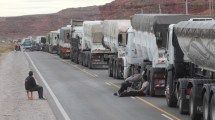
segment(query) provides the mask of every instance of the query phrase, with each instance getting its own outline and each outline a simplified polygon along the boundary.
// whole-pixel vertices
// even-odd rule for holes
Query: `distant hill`
[[[27,36],[47,35],[45,34],[52,30],[56,30],[65,25],[70,24],[71,19],[93,20],[116,19],[129,19],[133,14],[144,13],[156,13],[181,14],[185,14],[185,0],[116,0],[112,2],[105,5],[99,6],[95,6],[75,8],[70,8],[62,10],[57,13],[51,14],[36,15],[32,15],[16,17],[12,17],[0,18],[0,38],[6,38],[4,37],[15,38],[21,38]],[[208,1],[202,0],[189,0],[189,14],[198,15],[208,15]]]

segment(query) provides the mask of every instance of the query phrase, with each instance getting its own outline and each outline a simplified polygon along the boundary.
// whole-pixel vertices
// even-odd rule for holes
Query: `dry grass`
[[[13,48],[12,44],[10,43],[0,43],[0,57],[2,53],[8,52],[12,50]]]

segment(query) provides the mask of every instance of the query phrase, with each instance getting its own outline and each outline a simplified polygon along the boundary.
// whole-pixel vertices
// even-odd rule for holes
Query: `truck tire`
[[[110,57],[108,65],[108,73],[109,77],[113,77],[113,71],[112,66],[113,68],[112,63],[112,59]]]
[[[74,62],[73,54],[71,52],[70,54],[70,58],[71,62]]]
[[[120,73],[120,69],[119,60],[116,60],[116,79],[120,79],[121,78]]]
[[[88,63],[87,61],[88,65],[88,68],[91,69],[92,69],[92,65],[91,61],[92,63],[90,55],[88,55]]]
[[[173,73],[172,71],[168,71],[167,74],[167,79],[168,83],[167,81],[166,91],[168,90],[170,92],[166,92],[166,100],[168,106],[171,107],[176,107],[177,105],[177,99],[174,93],[175,89],[174,88]]]
[[[184,110],[185,105],[186,107],[185,100],[181,98],[177,101],[179,102],[179,112],[182,114],[188,113],[188,112]]]
[[[82,52],[81,55],[80,62],[82,66],[84,66],[83,62],[84,60],[83,56],[84,56]]]
[[[205,91],[204,95],[203,96],[203,120],[210,120],[209,117],[209,111],[210,107],[209,103],[209,99],[208,92],[210,91]]]
[[[116,78],[116,60],[114,60],[113,65],[113,78]]]
[[[202,115],[203,116],[201,112],[197,111],[197,106],[203,106],[203,93],[202,91],[204,90],[204,86],[202,86],[208,83],[212,84],[211,83],[214,81],[210,79],[194,79],[196,80],[192,80],[192,85],[193,85],[191,90],[190,99],[190,115],[192,120],[197,120],[201,119]]]
[[[150,86],[150,91],[149,92],[150,96],[155,96],[154,83],[155,82],[153,78],[154,70],[152,68],[150,71],[150,78],[149,82]]]
[[[215,119],[215,95],[213,94],[211,98],[210,107],[211,105],[210,112],[210,119],[213,120]]]
[[[215,120],[215,97],[214,93],[215,89],[215,86],[212,86],[211,89],[211,94],[210,99],[211,97],[210,104],[209,114],[210,116],[210,120]]]
[[[63,58],[63,53],[61,51],[60,56],[60,58]]]
[[[201,120],[201,115],[199,114],[197,114],[197,107],[195,97],[196,96],[195,91],[195,87],[194,89],[195,85],[194,85],[191,89],[190,97],[190,101],[189,105],[190,103],[190,108],[189,112],[190,114],[191,120]]]
[[[87,67],[87,57],[86,53],[84,53],[84,57],[83,62],[84,66]]]
[[[177,97],[178,95],[178,100],[179,112],[182,114],[189,113],[189,101],[190,100],[186,99],[186,92],[187,88],[188,80],[184,79],[179,79],[179,87],[177,84],[178,89],[177,92],[178,90],[177,95],[178,93]]]

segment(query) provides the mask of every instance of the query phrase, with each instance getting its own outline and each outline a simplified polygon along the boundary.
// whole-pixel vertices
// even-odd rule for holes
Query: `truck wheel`
[[[210,112],[209,110],[210,114],[210,120],[215,120],[215,95],[213,93],[211,97],[210,108]]]
[[[119,61],[117,59],[116,64],[116,78],[119,79],[120,77],[120,70]]]
[[[174,93],[174,89],[173,76],[173,72],[172,71],[168,71],[167,78],[168,83],[167,81],[166,91],[169,91],[167,92],[166,93],[166,101],[168,106],[171,107],[176,107],[177,105],[177,99]]]
[[[61,58],[62,58],[62,54],[61,51],[59,55],[60,57]]]
[[[80,64],[83,65],[83,57],[81,53],[80,56]]]
[[[87,57],[85,53],[84,52],[84,56],[83,63],[86,68],[87,66]]]
[[[92,69],[92,67],[91,58],[89,54],[88,59],[88,68],[91,69]]]
[[[203,99],[203,120],[210,120],[209,117],[209,110],[210,108],[209,103],[209,99],[208,101],[209,97],[207,94],[207,90],[204,94]]]
[[[80,61],[82,66],[84,66],[83,62],[84,60],[82,52],[81,55]]]
[[[114,59],[113,66],[113,78],[116,78],[116,61]]]
[[[71,62],[74,62],[73,55],[71,53],[70,56]]]
[[[177,84],[177,88],[178,88],[177,92],[178,96],[177,94],[178,99],[179,111],[181,114],[189,113],[189,100],[186,99],[186,92],[187,88],[188,80],[184,79],[179,79],[178,82],[179,80],[179,84]]]
[[[65,59],[66,57],[65,58],[65,53],[62,53],[62,58]]]
[[[108,71],[109,77],[113,77],[112,64],[112,62],[110,58],[109,60],[108,67]]]
[[[78,61],[75,63],[79,64],[80,62],[80,54],[78,54],[77,57],[76,61]]]
[[[150,83],[150,93],[149,91],[150,95],[151,96],[155,96],[154,83],[153,75],[154,73],[153,69],[151,69],[150,74],[150,78],[149,83],[150,81],[149,85]]]
[[[190,101],[189,105],[190,103],[190,108],[189,112],[190,114],[191,120],[201,120],[201,115],[199,114],[197,114],[197,108],[196,101],[194,95],[195,97],[195,90],[194,86],[195,88],[195,84],[191,89],[190,97]]]
[[[180,96],[178,103],[179,101],[179,112],[182,114],[189,113],[189,110],[188,112],[186,108],[187,106],[189,104],[187,104],[185,99],[182,99]]]

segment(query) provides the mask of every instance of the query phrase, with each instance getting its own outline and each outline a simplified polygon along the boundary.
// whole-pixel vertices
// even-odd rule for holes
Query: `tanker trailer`
[[[130,20],[104,20],[103,25],[103,29],[104,39],[102,43],[105,48],[110,49],[111,53],[108,58],[109,59],[108,66],[108,74],[110,77],[119,78],[124,78],[124,70],[126,62],[125,56],[126,52],[125,49],[127,41],[128,35],[127,31],[131,25],[130,22]]]
[[[167,77],[166,97],[168,106],[177,106],[178,103],[180,113],[190,113],[191,120],[201,120],[203,115],[203,120],[211,120],[215,119],[215,94],[214,96],[215,88],[214,80],[215,70],[215,39],[214,41],[215,35],[215,24],[214,20],[210,21],[194,21],[183,21],[169,27],[169,35],[167,55],[168,60]]]
[[[88,66],[88,68],[107,68],[108,66],[107,67],[109,53],[111,53],[110,50],[110,49],[105,48],[102,44],[103,37],[102,28],[102,21],[85,21],[83,24],[83,35],[82,44],[81,57],[80,61],[83,66]]]
[[[134,39],[135,49],[137,56],[136,60],[137,59],[143,59],[141,60],[143,61],[136,65],[140,66],[144,70],[148,80],[150,84],[149,94],[152,96],[157,95],[165,95],[166,79],[166,64],[167,60],[166,55],[166,46],[168,30],[169,25],[177,23],[183,20],[189,20],[190,16],[186,15],[168,14],[136,14],[132,16],[131,24],[133,28],[134,34]],[[132,69],[132,67],[128,67],[126,68]],[[129,70],[127,71],[131,71],[133,70]],[[135,65],[134,63],[133,66],[135,66]]]

